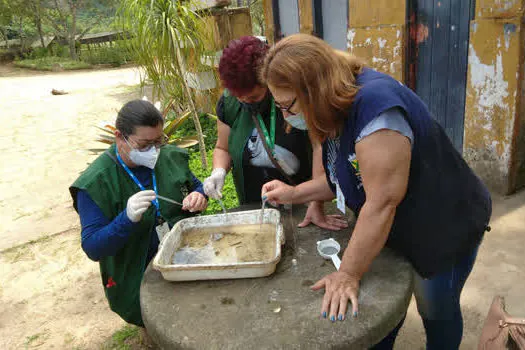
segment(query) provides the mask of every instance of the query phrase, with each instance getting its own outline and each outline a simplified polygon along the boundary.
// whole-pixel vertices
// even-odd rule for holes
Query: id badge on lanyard
[[[170,230],[168,223],[161,218],[159,216],[159,220],[157,220],[157,225],[155,228],[159,241],[160,243],[162,240],[165,236]]]
[[[156,223],[155,230],[159,239],[159,242],[162,241],[163,237],[170,231],[168,223],[162,218],[160,211],[160,203],[156,197],[153,203],[156,209],[156,213],[155,220]],[[117,150],[116,151],[117,159],[121,165],[135,183],[143,192],[145,188],[140,182],[137,177],[133,174],[126,164],[124,163]],[[156,195],[157,193],[157,185],[155,173],[152,168],[152,177],[153,189]]]

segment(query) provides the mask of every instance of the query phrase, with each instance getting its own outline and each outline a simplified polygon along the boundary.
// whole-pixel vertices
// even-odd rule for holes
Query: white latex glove
[[[222,168],[214,168],[210,176],[204,180],[203,187],[204,191],[207,196],[216,200],[222,198],[222,194],[221,192],[225,182],[226,170]]]
[[[135,223],[140,221],[144,212],[152,205],[152,201],[155,200],[156,196],[155,192],[151,190],[139,191],[141,192],[136,193],[128,199],[126,209],[126,213],[128,217],[131,221]]]

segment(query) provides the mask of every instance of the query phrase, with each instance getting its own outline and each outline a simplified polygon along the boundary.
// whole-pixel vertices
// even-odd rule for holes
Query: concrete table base
[[[351,230],[335,233],[312,226],[303,229],[291,228],[303,219],[305,207],[293,206],[293,216],[282,214],[288,238],[281,261],[274,274],[266,278],[186,282],[169,282],[164,280],[160,273],[148,266],[141,288],[141,302],[143,318],[149,334],[159,347],[166,349],[257,349],[332,348],[361,349],[374,345],[390,332],[402,318],[410,301],[412,290],[412,270],[409,263],[389,250],[385,248],[362,280],[359,299],[359,317],[353,318],[348,311],[345,321],[332,322],[319,316],[323,293],[310,291],[310,286],[325,275],[336,270],[330,261],[324,261],[316,252],[316,241],[332,237],[340,242],[342,247],[346,247]]]

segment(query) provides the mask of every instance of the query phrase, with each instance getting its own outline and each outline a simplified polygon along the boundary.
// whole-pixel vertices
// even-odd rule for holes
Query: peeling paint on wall
[[[521,23],[519,18],[512,20],[500,21],[492,19],[477,20],[477,32],[471,31],[468,62],[469,66],[465,122],[465,132],[464,155],[468,162],[479,175],[494,189],[505,194],[513,191],[513,179],[515,175],[516,149],[514,148],[516,135],[516,118],[520,118],[518,111],[520,96],[520,75],[516,74],[518,69],[523,69],[523,54],[520,41]]]
[[[503,68],[502,55],[500,52],[496,57],[496,61],[492,64],[483,64],[476,53],[474,48],[471,43],[469,46],[469,63],[471,66],[470,73],[471,83],[474,89],[478,92],[479,100],[477,108],[481,114],[485,108],[493,109],[495,105],[507,110],[505,99],[509,96],[508,89],[508,83],[503,76]]]
[[[391,75],[398,80],[402,80],[403,76],[403,71],[402,67],[403,61],[403,40],[404,26],[393,26],[367,27],[353,28],[347,31],[347,45],[349,52],[359,57],[366,59],[369,65],[373,68]]]
[[[351,50],[353,50],[354,46],[354,39],[356,35],[356,31],[353,29],[349,29],[347,36],[348,44],[347,42],[347,47]]]
[[[515,17],[519,12],[523,11],[522,4],[523,0],[477,0],[476,3],[476,13],[478,18],[506,18]]]
[[[509,91],[509,83],[505,80],[504,75],[503,59],[501,49],[497,54],[494,60],[489,63],[483,63],[477,54],[472,44],[469,47],[470,83],[471,93],[477,94],[476,103],[472,107],[478,109],[474,119],[466,122],[466,133],[476,134],[473,130],[477,128],[482,139],[480,143],[485,145],[484,156],[478,162],[478,164],[491,163],[490,168],[497,172],[498,176],[507,176],[511,157],[512,123],[508,123],[504,120],[495,120],[495,118],[502,117],[513,113],[514,107],[508,105]],[[478,128],[482,128],[486,132],[482,132]]]

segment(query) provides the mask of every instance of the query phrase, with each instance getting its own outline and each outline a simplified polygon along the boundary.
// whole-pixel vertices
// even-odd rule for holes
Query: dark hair
[[[253,36],[244,36],[239,39],[230,41],[227,46],[223,51],[219,64],[219,70],[220,78],[224,87],[231,91],[235,95],[240,96],[252,90],[257,85],[262,85],[258,77],[259,69],[269,48],[267,44]]]
[[[136,127],[146,126],[151,127],[156,127],[160,124],[164,123],[163,117],[159,110],[150,102],[143,100],[134,100],[127,103],[119,110],[115,127],[125,136],[134,135]]]

